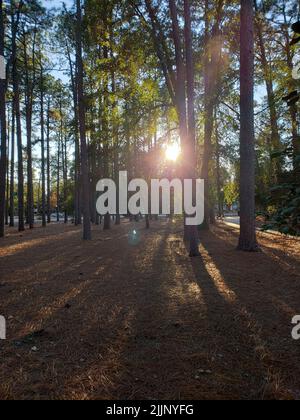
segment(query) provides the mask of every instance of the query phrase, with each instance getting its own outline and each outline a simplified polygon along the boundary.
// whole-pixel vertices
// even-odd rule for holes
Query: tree
[[[23,6],[23,1],[17,4],[12,0],[11,5],[11,15],[12,13],[11,21],[12,43],[12,71],[13,93],[13,106],[16,119],[16,135],[17,139],[18,161],[18,215],[19,221],[18,228],[20,232],[25,231],[24,212],[24,171],[23,156],[22,133],[21,111],[20,100],[20,77],[18,64],[17,45],[17,37],[19,25],[21,10]]]
[[[4,50],[4,25],[3,6],[3,2],[4,1],[0,0],[0,126],[1,146],[0,169],[0,237],[4,237],[5,211],[5,207],[6,177],[7,155],[6,123],[6,80],[5,73]]]
[[[239,197],[239,186],[235,183],[237,182],[229,182],[224,188],[224,200],[225,202],[228,206],[231,209],[234,203],[238,201]]]
[[[223,15],[224,0],[218,0],[215,10],[215,21],[212,29],[210,32],[210,22],[212,13],[209,9],[209,1],[205,0],[205,34],[204,57],[204,136],[204,148],[201,169],[201,177],[205,182],[205,218],[202,229],[206,229],[209,227],[210,217],[210,208],[209,197],[210,179],[209,172],[212,155],[212,140],[214,125],[214,112],[217,102],[220,74],[220,61],[222,44],[220,39],[222,15]]]
[[[78,92],[78,110],[79,127],[81,147],[81,167],[82,189],[82,195],[83,201],[82,205],[83,211],[83,240],[91,240],[90,204],[89,184],[88,165],[88,156],[86,140],[86,122],[85,111],[84,88],[84,74],[82,54],[82,17],[81,2],[80,0],[76,0],[77,11],[76,40],[76,60],[78,80],[77,86]]]
[[[185,171],[191,179],[196,180],[196,132],[195,109],[195,82],[194,69],[193,46],[191,23],[191,19],[190,0],[184,0],[185,33],[186,68],[187,86],[187,127],[188,135],[186,149],[184,155],[184,159],[189,163],[189,167],[187,171]],[[190,242],[190,257],[195,257],[200,255],[198,245],[199,240],[196,226],[191,226],[189,234]]]
[[[185,42],[186,60],[184,60],[183,53],[183,45],[179,23],[177,6],[175,0],[169,0],[169,10],[171,18],[172,28],[172,40],[174,45],[176,69],[174,73],[172,66],[172,60],[169,55],[167,43],[156,15],[151,0],[146,0],[146,5],[151,24],[151,32],[153,41],[169,93],[173,104],[177,112],[179,124],[179,130],[183,155],[183,161],[188,162],[192,162],[190,166],[183,165],[183,176],[188,178],[191,174],[194,180],[195,174],[195,162],[193,158],[195,147],[194,96],[194,70],[191,29],[190,5],[188,1],[184,5],[185,35]],[[185,238],[190,240],[190,256],[199,256],[198,243],[198,235],[195,228],[188,229],[185,225]],[[185,71],[185,65],[189,71]]]
[[[15,121],[14,108],[12,104],[11,123],[11,149],[10,170],[10,200],[9,204],[10,222],[10,227],[14,227],[14,219],[15,207],[14,203],[15,183],[15,172],[14,174],[15,168]]]
[[[40,53],[40,117],[41,139],[40,137],[41,145],[41,159],[42,193],[42,226],[46,228],[46,174],[45,167],[46,169],[45,154],[45,137],[44,124],[45,126],[44,119],[44,73],[42,60],[42,56]]]
[[[240,139],[240,214],[241,218],[240,227],[240,235],[238,249],[244,251],[258,251],[258,246],[256,236],[255,209],[255,141],[254,118],[254,9],[253,0],[241,0],[240,46],[240,114],[241,118]]]
[[[270,156],[272,160],[272,153],[275,151],[281,150],[282,146],[279,132],[278,121],[278,115],[276,107],[276,103],[274,89],[274,81],[272,66],[268,61],[265,44],[264,36],[263,32],[264,16],[260,12],[258,7],[257,0],[255,0],[256,18],[256,26],[258,42],[260,53],[263,73],[264,75],[267,93],[268,102],[270,114],[271,135]],[[281,171],[281,164],[279,159],[273,159],[272,164],[271,178],[276,181]]]

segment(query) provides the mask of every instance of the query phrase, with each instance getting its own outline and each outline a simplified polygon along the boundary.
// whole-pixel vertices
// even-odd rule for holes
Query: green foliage
[[[224,200],[227,205],[231,208],[234,203],[238,201],[239,197],[239,187],[237,183],[235,182],[231,182],[224,186]]]
[[[273,229],[285,234],[300,236],[300,186],[299,167],[296,163],[295,173],[286,173],[282,175],[281,183],[271,188],[270,193],[271,194],[268,200],[270,208],[269,221],[264,227],[265,230]]]

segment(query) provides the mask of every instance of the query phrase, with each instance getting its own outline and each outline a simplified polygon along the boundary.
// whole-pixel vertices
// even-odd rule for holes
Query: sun
[[[179,145],[177,144],[170,144],[172,145],[168,145],[166,149],[166,159],[170,161],[176,162],[178,159],[181,153],[181,150]]]

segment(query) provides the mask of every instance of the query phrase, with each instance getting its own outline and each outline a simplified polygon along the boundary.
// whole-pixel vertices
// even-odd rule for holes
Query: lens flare
[[[170,161],[176,162],[178,159],[181,153],[181,150],[179,145],[177,144],[171,144],[173,145],[168,145],[166,149],[166,159]]]

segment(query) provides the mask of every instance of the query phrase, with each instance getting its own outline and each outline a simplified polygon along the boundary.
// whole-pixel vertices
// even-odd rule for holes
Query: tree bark
[[[15,184],[15,118],[14,105],[12,105],[12,112],[11,119],[12,117],[11,128],[11,152],[10,173],[10,206],[9,204],[10,212],[10,227],[14,227],[14,222],[15,208],[14,204]]]
[[[187,86],[187,118],[188,140],[185,149],[185,153],[184,157],[189,166],[187,169],[188,178],[196,180],[196,134],[195,107],[195,81],[194,68],[193,47],[193,43],[191,25],[191,19],[190,0],[184,0],[185,33],[186,68]],[[190,257],[195,257],[200,255],[199,250],[199,240],[197,226],[190,226],[189,229],[190,251]]]
[[[298,109],[296,104],[290,105],[290,112],[292,137],[293,155],[294,171],[300,175],[300,169],[299,165],[296,160],[300,153],[300,142],[298,122],[297,116],[298,114]],[[288,67],[290,71],[289,86],[290,91],[298,90],[298,81],[293,78],[292,74],[294,66],[292,52],[290,44],[289,26],[288,19],[286,13],[286,6],[284,2],[282,11],[284,19],[283,32],[285,37],[286,45],[286,60]]]
[[[25,231],[24,214],[24,179],[23,156],[22,133],[21,119],[20,100],[20,96],[19,77],[17,63],[16,39],[18,24],[18,17],[16,22],[15,20],[13,11],[12,18],[12,59],[13,67],[12,71],[13,87],[13,94],[14,110],[16,118],[16,131],[17,139],[18,161],[18,213],[19,221],[18,228],[20,232]]]
[[[76,60],[78,75],[78,105],[79,127],[81,147],[81,168],[82,188],[83,206],[82,204],[83,212],[83,240],[91,240],[91,229],[89,201],[89,185],[88,162],[88,155],[86,139],[86,122],[85,111],[84,88],[83,81],[84,83],[84,73],[82,55],[82,17],[81,2],[80,0],[76,0],[77,12],[76,39]]]
[[[58,141],[57,154],[57,171],[56,188],[57,202],[56,200],[57,206],[56,214],[57,220],[57,222],[60,222],[60,162],[61,144],[61,133],[59,133]]]
[[[81,224],[81,217],[80,194],[80,150],[79,133],[78,110],[78,90],[77,88],[78,84],[77,77],[78,79],[76,68],[75,70],[75,75],[74,72],[71,56],[69,45],[66,39],[66,47],[69,65],[70,71],[72,89],[73,99],[74,118],[75,144],[75,173],[74,196],[74,222],[76,226]]]
[[[51,222],[51,184],[50,163],[50,107],[51,103],[50,100],[50,96],[47,101],[47,111],[46,132],[46,138],[47,158],[47,223],[50,224]]]
[[[40,75],[40,114],[41,136],[41,159],[42,163],[41,167],[42,175],[41,173],[42,181],[42,226],[46,228],[46,181],[45,166],[46,168],[45,161],[45,148],[44,117],[44,83],[43,76],[44,78],[42,64],[41,62]]]
[[[67,147],[67,140],[66,136],[65,136],[63,144],[64,156],[63,170],[64,184],[64,223],[67,224],[68,222],[68,218],[67,201],[67,197],[68,177],[68,166]]]
[[[221,33],[220,28],[222,15],[224,4],[224,0],[219,0],[217,4],[215,22],[212,30],[212,34],[210,36],[210,21],[209,17],[210,13],[208,0],[205,1],[205,40],[204,73],[204,86],[205,90],[204,107],[204,117],[205,121],[204,134],[204,148],[201,171],[201,177],[205,183],[205,220],[201,227],[203,229],[208,229],[210,222],[210,214],[209,191],[210,185],[209,172],[213,149],[212,144],[212,139],[214,127],[214,108],[215,108],[218,96],[218,87],[220,80],[220,64],[221,50],[220,35]]]
[[[1,148],[0,171],[0,237],[4,237],[5,231],[5,199],[6,177],[7,154],[6,125],[6,79],[0,79],[0,115],[1,133],[0,131],[1,139]],[[4,23],[3,8],[3,4],[2,0],[0,0],[0,58],[4,57]]]
[[[5,225],[8,226],[9,224],[9,193],[10,195],[9,186],[9,153],[11,146],[11,139],[10,132],[11,134],[10,120],[10,116],[8,111],[7,116],[7,149],[6,168],[6,191],[5,210]]]
[[[215,116],[215,131],[216,151],[216,182],[217,186],[218,202],[218,216],[219,218],[223,218],[224,214],[223,207],[222,184],[221,177],[221,168],[220,157],[221,159],[220,152],[220,141],[217,120]]]
[[[109,125],[108,121],[109,103],[109,94],[108,77],[106,77],[103,84],[104,94],[104,100],[103,107],[104,105],[103,114],[103,120],[102,125],[104,136],[105,136],[104,141],[103,149],[104,157],[104,173],[106,178],[110,178],[109,163],[109,156],[110,152],[109,147]],[[111,227],[111,215],[107,213],[104,217],[104,230],[109,230]],[[104,44],[103,51],[103,56],[104,60],[108,60],[109,56],[108,51],[108,46]],[[106,33],[108,28],[107,19],[107,7],[105,11],[104,22],[104,27]]]
[[[34,228],[34,209],[33,186],[32,156],[32,123],[33,101],[33,93],[35,82],[35,35],[34,35],[32,51],[33,72],[33,76],[31,81],[29,74],[26,36],[24,33],[24,43],[25,77],[25,81],[26,85],[25,92],[25,106],[26,126],[27,148],[27,217],[30,230]],[[35,29],[34,34],[37,33]]]
[[[240,223],[240,235],[238,249],[244,251],[248,251],[253,252],[258,250],[258,246],[256,238],[255,207],[255,141],[254,118],[254,13],[253,0],[241,0],[240,46],[241,47],[240,58],[240,106],[241,122],[240,145],[240,214],[241,218]]]
[[[271,145],[270,156],[272,152],[281,150],[281,142],[278,125],[278,118],[273,82],[273,72],[271,66],[268,62],[264,39],[263,36],[263,22],[258,10],[257,1],[255,0],[255,6],[257,14],[256,24],[258,40],[264,75],[265,80],[270,114],[271,130]],[[281,163],[279,159],[273,160],[271,177],[274,183],[276,182],[281,171]]]
[[[183,158],[181,172],[181,179],[188,178],[189,162],[189,149],[188,126],[187,106],[186,79],[186,74],[185,65],[183,57],[182,45],[181,38],[176,1],[177,0],[169,0],[169,6],[172,23],[172,34],[175,50],[176,73],[175,88],[175,107],[177,112],[179,123],[179,133]],[[191,237],[191,229],[187,227],[184,219],[184,240],[189,241]]]

